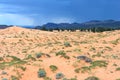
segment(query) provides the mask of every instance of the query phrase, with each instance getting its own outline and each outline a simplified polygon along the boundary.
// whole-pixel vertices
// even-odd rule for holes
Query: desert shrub
[[[76,68],[74,71],[77,73],[79,73],[80,69],[81,68]]]
[[[11,80],[19,80],[19,78],[15,76],[11,76]]]
[[[57,51],[56,56],[60,56],[58,55],[62,56],[62,57],[66,55],[66,53],[62,50],[58,52]]]
[[[36,53],[36,58],[39,58],[44,54],[40,52],[41,53]]]
[[[44,80],[53,80],[51,78],[47,77],[45,77]]]
[[[54,72],[58,69],[57,66],[53,65],[50,65],[49,68]]]
[[[113,41],[111,41],[112,44],[117,45],[118,44],[120,39],[119,38]]]
[[[13,59],[9,62],[4,62],[0,63],[0,69],[4,69],[8,66],[12,66],[18,64],[23,64],[28,63],[26,61],[22,60],[21,59],[14,56],[8,56],[6,57],[11,57]]]
[[[21,66],[17,67],[24,71],[26,70],[26,67]]]
[[[6,57],[10,57],[14,60],[11,61],[20,61],[21,59],[15,56],[8,56]]]
[[[88,72],[92,69],[88,66],[84,66],[83,68],[82,66],[80,70],[82,73],[87,72]]]
[[[30,60],[36,61],[36,60],[30,53],[26,58],[27,60],[32,59]]]
[[[56,56],[60,56],[65,58],[66,59],[70,59],[70,57],[66,55],[66,53],[62,50],[58,52],[57,51]]]
[[[49,54],[45,54],[46,56],[50,58],[51,56]]]
[[[86,80],[98,80],[100,79],[94,76],[91,76],[85,79]]]
[[[118,65],[114,63],[113,66],[118,66]]]
[[[43,69],[39,69],[38,73],[38,77],[41,78],[42,77],[46,77],[46,71]]]
[[[93,62],[92,62],[90,67],[92,68],[99,67],[107,67],[108,63],[106,61],[98,60]]]
[[[91,49],[90,47],[90,51],[96,51],[96,48],[92,47]]]
[[[9,80],[6,78],[2,78],[2,80]]]
[[[64,42],[64,46],[67,47],[71,47],[71,44],[68,42]]]
[[[115,69],[117,70],[115,71],[120,71],[120,67],[119,67]]]
[[[63,57],[66,59],[70,59],[70,57],[66,55]]]
[[[92,58],[99,57],[101,57],[101,53],[96,53],[98,54],[92,55]]]
[[[63,73],[57,73],[56,75],[56,79],[62,79],[64,77]]]

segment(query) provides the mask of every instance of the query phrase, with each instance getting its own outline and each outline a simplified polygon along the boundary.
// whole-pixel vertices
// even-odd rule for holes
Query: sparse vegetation
[[[0,69],[3,69],[8,66],[8,67],[11,66],[18,64],[23,64],[28,63],[26,61],[22,60],[21,59],[14,56],[8,56],[6,57],[11,57],[12,59],[12,61],[8,62],[4,62],[0,63]]]
[[[105,74],[110,73],[107,75],[108,77],[112,74],[119,73],[120,69],[119,61],[120,61],[119,45],[120,41],[119,37],[120,31],[115,31],[95,33],[87,31],[87,32],[83,31],[79,31],[75,32],[68,31],[56,32],[57,33],[51,32],[45,32],[47,31],[42,32],[37,30],[32,30],[31,28],[30,32],[28,29],[28,32],[23,30],[23,32],[12,34],[3,34],[0,30],[0,37],[4,37],[0,39],[0,71],[1,69],[0,74],[1,75],[0,80],[24,80],[24,78],[29,80],[32,79],[53,80],[82,80],[94,80],[105,79],[105,77],[104,76],[96,77],[94,76],[99,76],[99,70],[103,70]],[[116,74],[116,77],[112,77],[112,79],[116,80],[120,80],[118,75]],[[10,33],[14,32],[14,30],[13,29]],[[32,73],[37,73],[33,76]]]
[[[37,53],[35,54],[37,59],[38,58],[39,58],[44,54],[40,52],[41,53]]]
[[[90,67],[92,68],[101,67],[107,67],[108,63],[106,61],[98,60],[93,62],[92,62]]]
[[[118,65],[114,63],[113,66],[118,66]]]
[[[12,75],[11,78],[11,80],[21,80],[17,77]]]
[[[80,71],[80,68],[76,68],[74,71],[77,73],[81,72]]]
[[[99,51],[97,54],[93,55],[92,54],[92,58],[99,57],[103,56],[102,55]]]
[[[27,70],[26,69],[26,67],[20,66],[17,67],[19,68],[23,71]]]
[[[68,42],[64,42],[64,46],[67,47],[71,47],[71,44]]]
[[[62,79],[64,76],[64,74],[62,73],[57,73],[56,75],[56,79]]]
[[[60,56],[65,58],[66,59],[70,59],[70,57],[66,55],[66,54],[63,50],[58,52],[57,51],[56,56]]]
[[[115,69],[117,70],[115,71],[120,71],[120,67],[119,67]]]
[[[69,80],[77,80],[77,78],[72,78]]]
[[[0,57],[0,61],[3,61],[4,60],[3,57]]]
[[[50,65],[49,68],[52,69],[50,70],[54,72],[58,69],[57,66],[53,65]]]
[[[120,39],[119,38],[113,41],[111,41],[112,44],[117,45],[118,44]]]
[[[57,52],[56,55],[56,56],[60,56],[59,55],[63,57],[67,54],[62,50],[62,51]]]
[[[38,73],[38,77],[41,78],[42,77],[46,77],[46,71],[43,69],[39,69]]]
[[[90,72],[91,70],[91,68],[89,66],[85,66],[80,68],[81,73]]]
[[[101,80],[99,78],[94,76],[91,76],[85,79],[86,80]]]
[[[35,61],[36,61],[36,57],[35,59],[31,54],[28,54],[26,58],[24,59],[26,60],[30,60],[28,59]]]

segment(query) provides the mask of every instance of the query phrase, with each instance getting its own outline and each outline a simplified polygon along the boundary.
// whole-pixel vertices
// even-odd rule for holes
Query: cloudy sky
[[[0,0],[0,24],[18,25],[40,25],[44,24],[48,22],[60,23],[67,22],[71,23],[74,22],[83,22],[91,20],[102,20],[111,19],[120,20],[120,0]]]

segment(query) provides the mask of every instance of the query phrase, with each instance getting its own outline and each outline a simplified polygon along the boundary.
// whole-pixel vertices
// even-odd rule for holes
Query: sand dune
[[[19,80],[51,80],[49,79],[39,78],[38,76],[38,72],[40,68],[44,69],[46,72],[46,77],[52,78],[50,79],[53,80],[57,80],[56,78],[56,74],[59,73],[63,73],[65,78],[72,80],[72,78],[76,78],[78,80],[84,80],[88,77],[91,76],[95,76],[99,78],[101,80],[113,80],[120,79],[120,75],[119,77],[120,71],[120,30],[97,33],[87,32],[51,32],[38,30],[21,28],[22,27],[13,26],[15,27],[11,27],[4,29],[0,30],[0,79],[7,78],[8,80],[12,80],[13,76],[17,78],[19,78]],[[85,56],[91,59],[93,63],[85,62],[84,60],[80,60],[76,58],[78,56]],[[57,67],[57,69],[53,72],[49,66],[53,65]],[[55,55],[59,52],[64,53],[66,54],[62,55],[64,54],[57,56]],[[62,78],[58,80],[65,80]],[[6,71],[6,74],[2,73]],[[37,57],[40,56],[39,58]]]

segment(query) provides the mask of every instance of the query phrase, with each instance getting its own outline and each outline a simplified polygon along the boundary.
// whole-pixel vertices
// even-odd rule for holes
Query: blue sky
[[[0,24],[17,25],[41,25],[50,22],[59,23],[70,22],[68,23],[77,22],[83,22],[91,20],[102,20],[111,19],[120,20],[120,0],[0,0]]]

